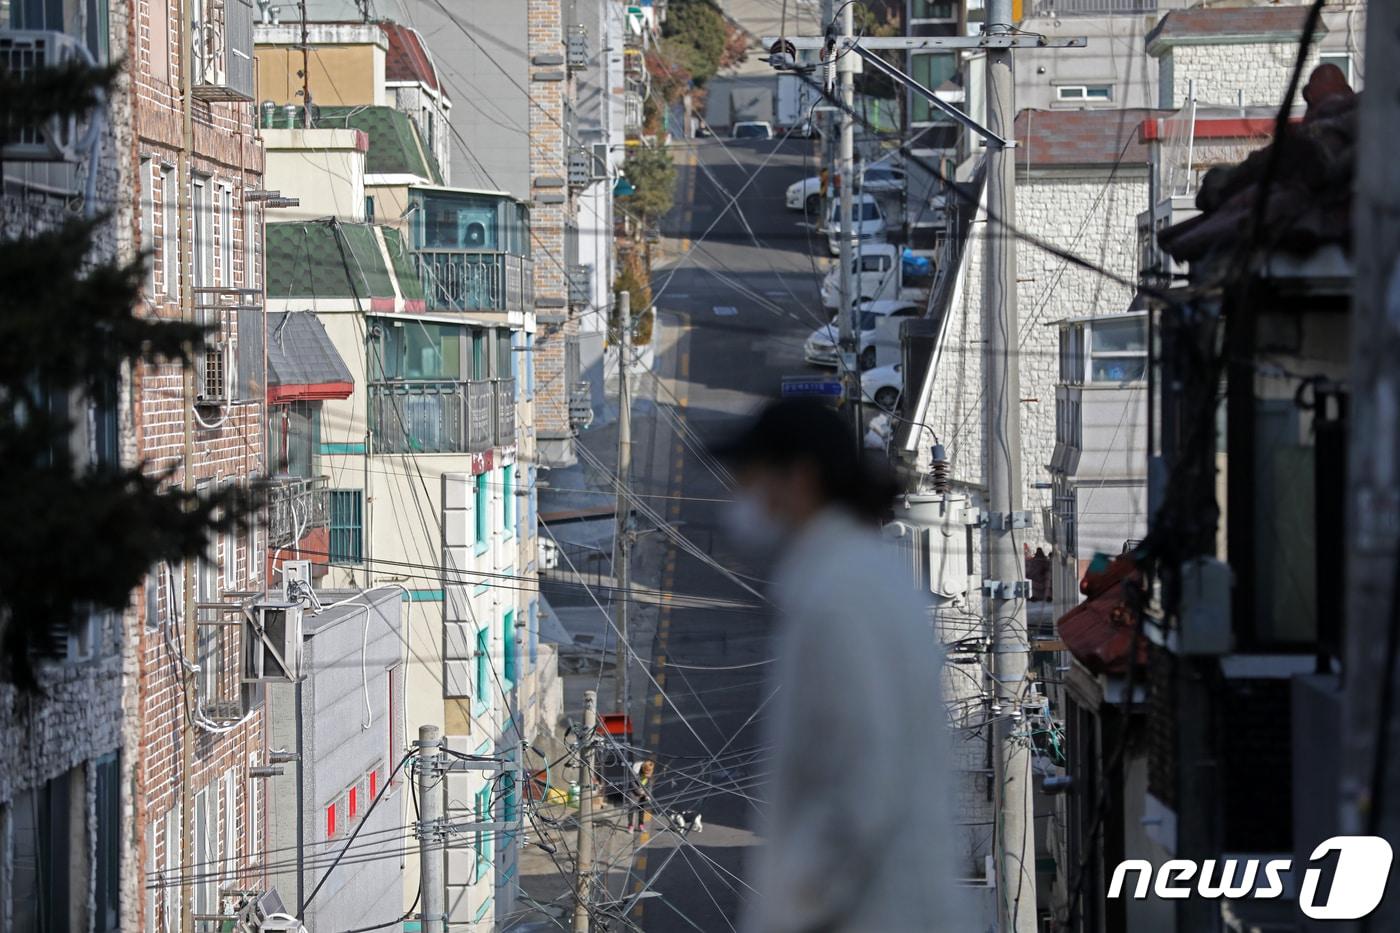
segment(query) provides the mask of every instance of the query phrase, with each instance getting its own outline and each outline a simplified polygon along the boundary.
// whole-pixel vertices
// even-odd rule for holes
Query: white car
[[[766,140],[774,138],[771,124],[765,121],[743,121],[734,123],[731,129],[731,139],[761,139]]]
[[[853,230],[851,236],[853,247],[861,242],[874,243],[885,243],[887,228],[884,213],[875,197],[868,195],[863,195],[854,199],[852,206],[852,218]],[[839,200],[833,204],[828,216],[827,231],[828,247],[832,256],[840,256],[841,222],[841,206]]]
[[[821,185],[821,180],[819,176],[812,176],[793,183],[786,188],[785,205],[789,210],[804,210],[809,214],[820,214],[822,200]]]
[[[884,411],[893,411],[898,402],[903,390],[902,363],[896,363],[867,370],[861,376],[862,397],[865,402],[872,403]]]
[[[861,173],[860,184],[860,190],[866,193],[890,194],[903,192],[905,188],[905,175],[903,170],[885,165],[871,165]]]
[[[914,302],[883,300],[868,303],[861,307],[859,343],[859,366],[867,369],[873,367],[877,360],[876,343],[881,340],[882,332],[893,325],[897,339],[898,319],[918,316],[922,309]],[[814,330],[804,343],[804,357],[808,363],[825,366],[837,366],[839,362],[838,348],[839,338],[839,326],[834,321]]]

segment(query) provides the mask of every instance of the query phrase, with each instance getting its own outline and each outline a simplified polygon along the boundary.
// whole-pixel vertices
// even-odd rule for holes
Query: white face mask
[[[723,512],[723,525],[727,534],[736,546],[748,553],[756,555],[766,553],[783,542],[788,530],[782,522],[770,514],[759,495],[750,489],[737,489],[734,498],[725,505]]]

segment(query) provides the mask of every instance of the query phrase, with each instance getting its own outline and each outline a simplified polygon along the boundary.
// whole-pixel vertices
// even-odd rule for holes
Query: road
[[[677,209],[662,229],[669,249],[680,257],[656,268],[653,283],[656,304],[676,338],[657,360],[656,404],[670,404],[696,438],[668,428],[654,432],[653,450],[636,453],[635,487],[642,493],[669,498],[651,500],[688,540],[761,593],[768,566],[746,555],[722,534],[722,509],[728,490],[700,451],[693,449],[739,427],[746,415],[777,394],[781,376],[811,371],[802,360],[801,343],[821,319],[812,236],[800,214],[785,210],[782,200],[786,185],[812,171],[812,143],[804,140],[778,141],[679,140],[672,147],[680,168]],[[757,664],[770,658],[771,618],[763,608],[696,608],[693,603],[660,608],[651,653],[655,684],[647,685],[646,729],[641,738],[659,761],[654,793],[666,808],[701,813],[705,828],[678,848],[676,835],[653,826],[635,856],[627,895],[643,889],[660,893],[638,901],[630,917],[647,931],[730,930],[745,894],[745,856],[754,843],[765,762],[758,744],[767,667]],[[660,551],[655,580],[639,580],[669,591],[763,606],[752,592],[670,542]],[[680,665],[735,668],[697,671]],[[737,193],[737,208],[726,208]]]

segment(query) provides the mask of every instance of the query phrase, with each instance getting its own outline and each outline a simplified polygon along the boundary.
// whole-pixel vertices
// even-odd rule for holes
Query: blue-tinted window
[[[362,492],[358,490],[330,490],[328,503],[330,523],[329,532],[329,562],[333,564],[357,564],[362,562]]]

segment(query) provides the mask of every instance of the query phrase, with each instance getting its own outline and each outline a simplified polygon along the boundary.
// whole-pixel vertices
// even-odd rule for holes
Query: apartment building
[[[129,844],[134,835],[131,801],[122,789],[130,782],[140,737],[138,718],[123,713],[123,696],[132,693],[133,613],[93,613],[74,627],[50,630],[49,656],[35,660],[33,689],[0,682],[0,739],[7,749],[0,764],[0,928],[26,933],[55,930],[114,931],[130,927],[139,910],[142,863]],[[39,235],[72,218],[112,212],[93,237],[91,257],[97,262],[122,260],[131,250],[138,205],[122,195],[135,176],[128,159],[132,95],[118,83],[97,110],[78,119],[78,132],[65,142],[42,128],[33,133],[11,132],[0,146],[0,240]],[[57,65],[74,58],[100,65],[126,57],[130,11],[92,2],[65,5],[9,4],[0,7],[0,68],[22,74],[28,65]],[[72,439],[76,465],[135,464],[130,382],[120,379],[110,400],[102,404],[75,394],[64,402],[75,425]]]
[[[193,367],[191,390],[179,364],[140,365],[133,378],[137,454],[153,474],[165,474],[188,488],[213,489],[266,476],[266,388],[263,313],[261,146],[256,131],[252,53],[253,4],[241,0],[186,4],[155,0],[136,7],[135,44],[129,52],[135,133],[132,191],[140,203],[138,248],[152,261],[147,314],[196,320],[210,328],[210,340]],[[214,930],[246,902],[248,893],[266,892],[263,850],[266,793],[254,770],[266,762],[262,690],[241,680],[242,621],[265,591],[263,528],[223,535],[201,558],[152,570],[140,610],[139,683],[132,706],[142,727],[134,779],[133,817],[147,885],[129,926],[155,930]]]

